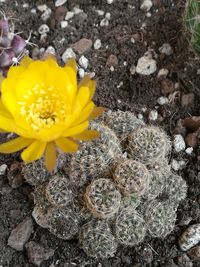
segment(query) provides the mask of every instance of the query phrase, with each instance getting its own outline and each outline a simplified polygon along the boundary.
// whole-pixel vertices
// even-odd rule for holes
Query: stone
[[[100,22],[100,26],[102,27],[110,25],[109,24],[109,20],[105,18],[103,18]]]
[[[46,8],[48,9],[41,15],[41,19],[44,21],[47,21],[50,17],[52,13],[52,10],[50,8]]]
[[[172,159],[171,166],[174,171],[176,171],[180,170],[184,168],[186,164],[187,163],[183,160],[178,161],[174,159]]]
[[[62,59],[65,64],[68,60],[68,59],[72,58],[76,58],[76,54],[74,52],[72,48],[67,48],[63,54],[62,55]]]
[[[43,35],[44,34],[48,33],[50,30],[48,25],[46,24],[42,24],[38,29],[39,34]]]
[[[186,94],[182,95],[181,102],[181,106],[183,107],[188,106],[193,104],[194,100],[194,94],[192,93],[188,93],[190,94]]]
[[[150,0],[143,0],[142,5],[141,3],[140,9],[146,12],[150,10],[153,5],[152,1]]]
[[[114,0],[107,0],[107,4],[112,4]]]
[[[83,54],[91,48],[93,44],[92,40],[84,38],[81,39],[77,42],[71,45],[71,49],[72,48],[81,55],[82,54]]]
[[[68,0],[56,0],[55,3],[55,7],[58,7],[65,4],[67,1]]]
[[[193,265],[193,264],[190,259],[187,255],[188,254],[183,254],[177,257],[177,262],[179,266],[184,267],[192,267]]]
[[[190,116],[192,117],[188,117],[184,119],[183,120],[183,124],[186,128],[190,130],[195,131],[200,127],[200,116]]]
[[[142,252],[142,257],[145,262],[149,264],[153,261],[153,253],[151,248],[149,247],[144,247],[143,251]]]
[[[194,224],[190,226],[182,233],[182,234],[179,238],[178,242],[179,244],[180,249],[183,251],[187,251],[196,245],[200,242],[200,224]]]
[[[130,74],[133,75],[136,73],[136,66],[134,65],[133,64],[130,68]]]
[[[194,149],[192,148],[194,147],[189,147],[185,150],[186,154],[191,155]]]
[[[169,70],[165,68],[161,68],[163,69],[160,69],[157,75],[158,78],[165,77],[167,77],[168,73],[169,75]]]
[[[184,150],[185,150],[186,145],[185,144],[184,137],[183,139],[182,135],[178,134],[176,135],[174,135],[173,142],[174,150],[178,153]]]
[[[65,17],[65,20],[69,20],[74,17],[74,12],[70,11],[68,11]]]
[[[66,21],[61,21],[60,24],[62,29],[66,28],[68,26],[68,22]]]
[[[161,105],[161,106],[169,103],[169,99],[166,97],[162,96],[158,98],[157,101],[158,104]]]
[[[67,8],[64,6],[58,6],[60,7],[56,8],[55,13],[55,19],[59,22],[64,20],[67,12]]]
[[[169,43],[165,43],[159,48],[159,52],[168,56],[172,55],[173,54],[173,50]]]
[[[32,218],[28,217],[21,222],[21,223],[17,225],[17,227],[13,229],[8,239],[8,245],[14,249],[18,251],[22,251],[26,242],[27,242],[30,237],[31,234],[33,230],[33,222]]]
[[[158,111],[156,110],[152,110],[149,112],[148,119],[151,121],[156,121],[158,118]]]
[[[94,49],[96,50],[100,49],[102,44],[101,45],[101,41],[102,40],[98,39],[94,42]]]
[[[80,66],[86,70],[87,69],[89,64],[89,60],[83,55],[79,58],[79,62]]]
[[[85,75],[85,70],[82,68],[81,67],[78,71],[80,79],[81,77],[82,79]]]
[[[42,4],[44,5],[38,5],[37,8],[40,12],[45,12],[47,9],[48,8],[46,4]]]
[[[110,67],[111,66],[116,66],[118,63],[118,58],[114,55],[111,54],[108,58],[106,64],[107,65]]]
[[[95,10],[95,11],[98,15],[99,16],[104,16],[105,12],[102,10]]]
[[[55,48],[52,46],[48,46],[46,50],[45,49],[45,54],[49,54],[54,55],[56,54]]]
[[[143,75],[150,75],[157,71],[157,65],[156,61],[152,58],[152,54],[149,52],[147,52],[143,57],[139,58],[139,59],[137,63],[136,70],[137,73]]]
[[[16,188],[20,187],[23,183],[24,182],[24,178],[22,172],[22,164],[17,162],[18,163],[13,163],[10,167],[8,171],[7,177],[8,179],[9,184],[12,188]]]
[[[160,86],[161,92],[164,96],[165,95],[171,94],[174,90],[175,89],[174,86],[173,82],[170,80],[166,78],[164,79],[162,79],[160,83]]]
[[[187,135],[185,139],[185,141],[187,145],[188,146],[193,148],[197,147],[198,142],[197,138],[198,140],[198,133],[196,132],[188,134]]]
[[[187,254],[189,255],[190,259],[191,259],[195,261],[198,261],[196,260],[200,261],[200,246],[197,246],[193,248],[188,251]]]
[[[31,241],[27,243],[25,247],[26,247],[27,255],[30,263],[31,263],[37,266],[40,266],[42,262],[47,260],[54,255],[54,250],[50,248],[45,248],[43,247],[39,244],[33,241]]]
[[[6,170],[8,166],[6,164],[2,164],[0,167],[0,176],[4,175],[6,172]]]

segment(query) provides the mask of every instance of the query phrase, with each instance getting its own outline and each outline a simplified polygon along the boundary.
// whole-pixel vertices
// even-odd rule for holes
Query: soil
[[[98,50],[91,48],[84,54],[89,60],[89,71],[94,72],[98,84],[95,102],[99,105],[112,109],[129,110],[142,115],[147,119],[149,111],[158,107],[159,118],[155,123],[165,128],[169,135],[173,134],[177,121],[181,118],[185,118],[189,116],[200,116],[200,75],[197,75],[197,71],[200,67],[200,60],[191,50],[186,38],[183,17],[185,1],[177,0],[153,0],[153,6],[150,12],[152,17],[147,17],[145,12],[140,10],[141,1],[135,0],[114,0],[112,4],[107,4],[106,0],[68,0],[66,4],[56,11],[54,0],[43,1],[37,0],[8,0],[4,2],[0,0],[0,7],[5,13],[7,17],[11,17],[15,25],[16,32],[22,32],[22,37],[27,38],[31,30],[32,32],[31,41],[40,48],[46,48],[51,44],[56,50],[56,54],[61,63],[61,56],[67,47],[83,38],[87,38],[93,41],[100,39],[103,46]],[[173,232],[164,239],[152,239],[146,238],[142,244],[133,248],[120,247],[115,257],[107,260],[97,260],[89,258],[80,250],[76,241],[64,241],[57,238],[35,223],[33,232],[30,239],[55,250],[54,256],[47,261],[42,262],[42,267],[70,267],[74,266],[83,267],[140,267],[177,266],[177,257],[183,254],[179,249],[177,242],[178,238],[182,232],[189,224],[200,223],[200,166],[199,161],[200,151],[196,148],[191,156],[184,153],[170,155],[174,158],[183,159],[187,161],[184,169],[179,172],[187,182],[189,187],[187,199],[182,202],[179,207],[176,226]],[[27,216],[31,216],[33,205],[31,196],[32,188],[25,183],[17,189],[13,189],[8,185],[7,174],[0,178],[0,265],[4,267],[23,267],[34,266],[28,262],[26,251],[18,252],[7,246],[7,240],[13,228]],[[169,71],[168,78],[176,86],[175,93],[172,93],[170,104],[162,106],[157,105],[157,99],[162,95],[160,81],[157,77],[157,72],[149,76],[143,76],[136,74],[131,74],[130,67],[137,64],[138,60],[148,49],[152,49],[157,62],[158,70],[166,67]],[[41,18],[41,12],[37,10],[37,5],[46,3],[53,11],[47,22],[50,28],[46,41],[41,43],[37,28],[44,23]],[[77,15],[70,20],[68,27],[64,29],[60,28],[61,13],[71,9],[75,6],[79,6],[84,12]],[[108,26],[100,27],[99,23],[103,17],[98,16],[95,10],[102,10],[111,14],[111,18]],[[16,161],[20,161],[19,154],[10,156],[0,155],[0,165],[6,163],[8,167]],[[173,54],[169,56],[164,56],[159,53],[159,47],[164,43],[170,43],[173,49]],[[182,107],[181,102],[182,94],[193,93],[194,99],[191,104]],[[106,62],[111,54],[117,57],[118,61],[112,72]],[[194,261],[193,266],[200,266],[200,261]],[[28,50],[32,53],[34,47],[28,46]],[[32,8],[36,8],[36,14],[31,13]],[[131,37],[135,37],[135,43],[131,42]],[[140,27],[146,22],[146,27]]]

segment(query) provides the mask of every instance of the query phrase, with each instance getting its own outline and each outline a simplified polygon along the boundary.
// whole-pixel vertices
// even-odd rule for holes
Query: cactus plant
[[[200,53],[200,12],[200,1],[196,0],[187,0],[186,4],[184,20],[185,20],[186,29],[189,34],[190,42],[192,47],[196,52]]]
[[[91,211],[94,216],[94,217],[101,218],[108,218],[110,217],[118,211],[120,204],[121,199],[121,195],[116,186],[113,182],[108,179],[102,178],[92,181],[92,182],[86,189],[85,197],[87,208]]]
[[[157,161],[164,159],[164,158],[168,153],[170,149],[170,142],[166,134],[158,127],[150,126],[145,126],[147,127],[142,127],[138,129],[129,135],[129,147],[128,147],[130,155],[130,158],[136,159],[136,160],[140,161],[145,164],[151,164]]]
[[[79,239],[81,246],[87,255],[97,258],[106,258],[114,256],[115,251],[116,253],[117,247],[117,243],[115,239],[107,222],[106,221],[98,220],[93,220],[82,226],[81,231],[80,229]]]
[[[13,28],[9,22],[5,16],[4,18],[0,20],[0,71],[5,77],[10,66],[18,63],[19,61],[23,56],[25,52],[24,49],[27,45],[27,41],[23,39],[23,38],[16,34],[14,32]]]
[[[119,188],[123,191],[125,195],[133,195],[136,197],[138,197],[142,195],[147,191],[149,183],[149,173],[145,165],[139,162],[131,160],[126,160],[118,165],[115,171],[114,175],[114,179],[117,184],[118,184]]]

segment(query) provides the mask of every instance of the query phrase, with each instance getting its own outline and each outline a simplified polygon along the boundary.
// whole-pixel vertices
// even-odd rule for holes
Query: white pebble
[[[43,24],[39,27],[38,32],[42,35],[49,32],[50,30],[48,25],[44,24]]]
[[[173,54],[173,50],[169,43],[165,43],[159,48],[159,52],[168,56],[172,54]]]
[[[143,115],[141,113],[137,115],[138,119],[143,120]]]
[[[174,159],[173,159],[171,163],[171,166],[174,171],[177,171],[183,169],[183,168],[186,164],[186,162],[184,160],[178,161]]]
[[[102,16],[106,13],[102,10],[95,10],[96,12],[99,16]]]
[[[48,9],[41,15],[41,19],[44,21],[46,21],[50,18],[52,11],[50,8],[46,8]]]
[[[109,20],[105,18],[100,21],[100,26],[103,27],[104,26],[108,26],[109,24]]]
[[[186,145],[185,144],[184,137],[183,139],[182,135],[178,134],[176,135],[174,135],[173,146],[174,146],[174,150],[178,153],[184,150],[185,150]]]
[[[179,243],[180,249],[184,251],[188,251],[188,250],[196,245],[200,242],[200,224],[196,224],[189,226],[182,234],[179,239]]]
[[[149,113],[148,117],[150,121],[156,121],[158,117],[158,113],[157,110],[151,110]]]
[[[163,69],[160,69],[157,75],[158,78],[163,77],[167,77],[167,76],[169,72],[169,70],[165,68],[161,68]]]
[[[45,12],[47,9],[48,8],[46,4],[42,4],[44,5],[38,5],[37,8],[40,12]]]
[[[135,40],[132,36],[131,41],[131,43],[135,43]]]
[[[62,55],[62,59],[64,63],[66,63],[68,59],[72,58],[76,58],[76,54],[74,52],[72,48],[67,48],[63,54]]]
[[[140,9],[147,12],[148,11],[150,10],[153,4],[151,0],[143,0],[142,5],[141,3]]]
[[[108,11],[105,15],[105,19],[110,20],[111,19],[111,15]]]
[[[78,14],[84,11],[78,7],[74,7],[72,10],[74,14]]]
[[[166,97],[162,96],[157,99],[157,103],[162,106],[163,105],[167,104],[169,101],[170,100]]]
[[[193,151],[193,147],[189,147],[184,151],[189,155],[191,155]]]
[[[58,7],[66,3],[68,1],[66,0],[56,0],[55,5],[57,7]]]
[[[79,62],[80,66],[86,70],[89,64],[89,62],[87,58],[83,55],[79,58]]]
[[[38,11],[34,8],[33,8],[29,11],[33,14],[36,14],[37,12]]]
[[[60,24],[62,26],[60,27],[64,29],[65,28],[68,26],[68,22],[66,21],[61,21]]]
[[[107,0],[107,4],[112,4],[114,0]]]
[[[110,68],[111,73],[112,72],[114,71],[114,67],[112,65]]]
[[[102,40],[98,39],[94,42],[94,49],[96,49],[96,50],[100,49],[102,44],[101,45],[101,41]]]
[[[45,53],[55,55],[56,53],[55,48],[52,46],[48,46],[45,52]]]
[[[70,11],[68,11],[65,17],[65,20],[69,20],[74,17],[74,12]]]
[[[146,17],[149,17],[147,18],[151,17],[151,13],[149,12],[147,12],[146,15]]]
[[[7,165],[6,164],[2,164],[0,167],[0,175],[4,175],[6,171],[7,167]]]
[[[85,72],[83,68],[80,68],[78,71],[80,79],[81,77],[82,79],[85,75]]]
[[[136,71],[136,67],[137,66],[133,65],[130,67],[130,71],[131,75],[134,75]]]
[[[139,74],[144,75],[150,75],[154,73],[157,69],[157,65],[155,60],[153,59],[152,58],[152,54],[149,52],[147,52],[143,57],[139,58],[136,68],[136,72]]]

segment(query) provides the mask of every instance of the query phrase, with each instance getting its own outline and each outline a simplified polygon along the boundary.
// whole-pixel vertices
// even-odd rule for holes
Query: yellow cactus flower
[[[89,124],[89,120],[99,116],[104,109],[100,107],[96,107],[92,99],[95,92],[96,83],[87,76],[77,85],[77,69],[75,60],[71,59],[63,68],[59,66],[54,58],[48,58],[44,61],[38,60],[34,61],[27,56],[21,62],[20,66],[14,66],[10,68],[7,77],[1,82],[0,113],[0,129],[3,131],[16,133],[19,137],[0,145],[0,153],[12,153],[24,149],[21,155],[22,159],[27,163],[40,159],[45,153],[45,162],[46,166],[49,171],[53,170],[56,162],[56,147],[67,153],[72,153],[78,151],[78,144],[77,140],[91,140],[99,136],[99,132],[88,130]]]

